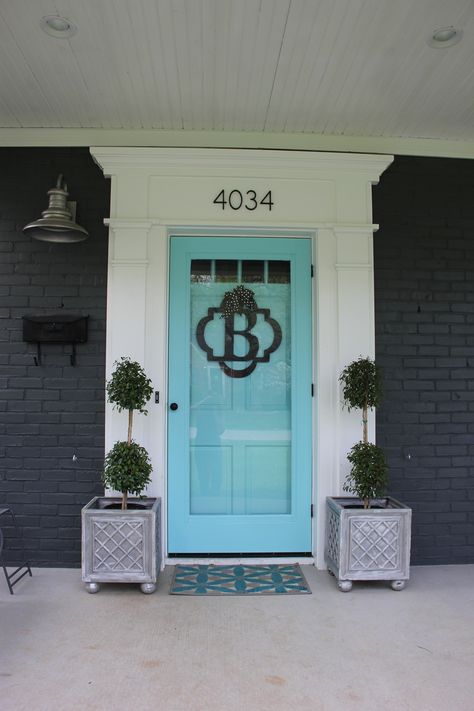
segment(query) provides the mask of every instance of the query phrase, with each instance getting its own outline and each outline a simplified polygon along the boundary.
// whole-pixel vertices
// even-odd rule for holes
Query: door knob
[[[178,404],[174,402],[170,404],[170,408],[172,411],[176,411],[178,408]]]

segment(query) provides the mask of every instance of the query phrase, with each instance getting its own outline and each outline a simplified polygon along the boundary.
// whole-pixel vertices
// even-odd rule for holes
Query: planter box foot
[[[93,594],[98,593],[100,589],[100,583],[91,582],[90,583],[86,583],[86,589],[88,593]]]
[[[399,591],[404,589],[406,585],[406,581],[404,580],[392,580],[390,584],[391,584],[391,588],[396,591]]]
[[[151,594],[155,592],[156,588],[156,584],[152,583],[142,583],[140,586],[142,593],[147,594]]]
[[[350,592],[352,588],[352,581],[350,580],[338,580],[338,587],[341,592]]]

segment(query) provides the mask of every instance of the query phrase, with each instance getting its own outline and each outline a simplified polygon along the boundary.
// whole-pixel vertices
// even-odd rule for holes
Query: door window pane
[[[216,260],[215,265],[216,282],[225,282],[223,283],[236,282],[237,280],[238,268],[238,264],[237,260]]]
[[[290,261],[274,260],[268,261],[268,282],[277,284],[278,283],[290,283]]]
[[[265,262],[262,260],[242,260],[242,282],[247,283],[264,283],[264,270]]]
[[[291,513],[292,492],[291,487],[291,295],[289,262],[256,260],[217,260],[215,264],[216,280],[202,281],[195,278],[196,267],[191,268],[190,449],[190,492],[189,511],[191,515],[270,515]],[[224,296],[235,289],[239,276],[242,283],[250,284],[257,306],[256,310],[224,315],[220,309]]]
[[[206,282],[211,281],[211,260],[192,260],[191,265],[191,283],[200,282]]]

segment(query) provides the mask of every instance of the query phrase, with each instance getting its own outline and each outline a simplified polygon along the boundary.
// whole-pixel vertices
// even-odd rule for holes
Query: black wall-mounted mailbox
[[[59,313],[47,315],[25,315],[23,318],[23,341],[37,344],[38,354],[35,360],[36,365],[41,364],[41,344],[50,343],[59,343],[70,344],[74,347],[71,356],[71,365],[75,365],[75,344],[87,342],[88,332],[88,320],[89,316],[85,316],[74,314]]]

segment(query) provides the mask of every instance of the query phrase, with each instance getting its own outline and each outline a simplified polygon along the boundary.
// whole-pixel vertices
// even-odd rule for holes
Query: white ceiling
[[[474,142],[474,0],[0,0],[0,129],[101,129],[250,132],[264,134],[414,138]],[[46,15],[62,15],[77,25],[77,34],[68,40],[50,37],[40,29],[40,19]],[[461,43],[445,49],[432,49],[426,42],[433,30],[452,25],[464,31]]]

